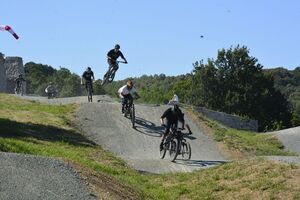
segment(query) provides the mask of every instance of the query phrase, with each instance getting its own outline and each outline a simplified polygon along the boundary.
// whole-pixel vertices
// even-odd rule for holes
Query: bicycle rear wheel
[[[131,117],[132,127],[135,128],[135,109],[134,104],[132,104],[131,111]]]
[[[179,145],[178,140],[175,138],[173,138],[170,142],[169,152],[170,158],[170,159],[172,162],[177,158]]]
[[[88,83],[87,92],[88,98],[88,102],[92,102],[92,94],[91,83]]]
[[[190,160],[191,158],[191,147],[189,143],[187,142],[182,142],[181,148],[181,152],[182,158],[186,160]]]

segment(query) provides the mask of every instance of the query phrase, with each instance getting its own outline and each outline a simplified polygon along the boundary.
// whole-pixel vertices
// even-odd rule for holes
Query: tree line
[[[216,59],[208,59],[206,63],[199,61],[193,63],[194,69],[191,73],[174,77],[168,77],[163,74],[150,76],[144,75],[138,78],[132,78],[142,97],[140,101],[150,103],[160,103],[165,102],[172,97],[172,91],[175,91],[182,103],[198,106],[202,106],[214,110],[224,112],[241,116],[245,118],[256,119],[259,123],[259,131],[263,131],[276,130],[300,125],[299,99],[299,80],[299,68],[295,68],[294,72],[288,71],[287,77],[281,70],[263,70],[263,66],[259,64],[257,59],[249,55],[249,51],[246,46],[239,46],[219,50]],[[126,80],[113,82],[113,83],[104,87],[105,91],[111,95],[115,95],[118,88],[125,84]]]
[[[46,96],[44,89],[49,85],[50,81],[57,87],[58,91],[58,97],[66,97],[79,96],[86,95],[86,91],[84,87],[80,83],[80,76],[74,73],[72,73],[66,68],[62,67],[58,70],[48,65],[33,63],[35,62],[29,62],[25,64],[26,83],[27,81],[26,88],[27,94],[31,94],[41,96]],[[94,94],[103,94],[106,92],[102,89],[100,80],[97,80],[94,84]]]
[[[259,120],[259,131],[265,131],[281,129],[300,125],[300,66],[293,71],[280,68],[264,70],[262,65],[258,63],[257,59],[249,55],[249,51],[247,47],[239,45],[228,49],[222,49],[218,51],[216,59],[209,59],[205,62],[201,61],[197,61],[193,64],[194,68],[193,71],[184,75],[174,76],[167,76],[163,74],[149,75],[144,75],[140,77],[130,77],[124,80],[115,81],[101,88],[101,80],[97,80],[94,86],[95,90],[94,94],[108,94],[117,97],[117,92],[120,87],[125,84],[128,79],[132,79],[141,97],[138,101],[142,102],[158,104],[165,103],[171,98],[174,90],[179,97],[181,102],[196,106],[202,106],[214,110],[237,115],[247,118]],[[86,95],[84,87],[80,85],[80,76],[70,72],[67,68],[54,69],[51,66],[30,62],[25,64],[25,70],[27,82],[27,89],[28,93],[45,96],[44,90],[50,81],[57,85],[60,97],[64,97]]]

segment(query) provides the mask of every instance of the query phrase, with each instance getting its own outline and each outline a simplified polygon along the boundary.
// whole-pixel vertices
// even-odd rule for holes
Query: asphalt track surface
[[[268,158],[272,160],[275,160],[283,162],[296,164],[300,164],[300,126],[292,128],[291,128],[273,132],[269,132],[265,134],[270,134],[275,136],[282,142],[286,149],[298,154],[298,156],[269,156]]]
[[[133,129],[129,118],[124,117],[121,113],[120,103],[105,96],[98,96],[99,103],[82,103],[80,109],[77,114],[76,124],[89,138],[106,149],[114,153],[123,159],[132,167],[139,171],[154,173],[183,172],[188,172],[217,165],[227,161],[219,152],[214,142],[206,135],[203,132],[190,117],[186,114],[185,120],[190,126],[193,133],[185,138],[191,144],[192,152],[191,160],[183,160],[180,154],[175,162],[171,162],[167,154],[165,159],[160,159],[159,150],[159,145],[164,128],[160,126],[160,115],[170,106],[150,105],[144,105],[136,104],[136,127]]]
[[[130,119],[124,117],[120,111],[120,102],[105,95],[93,96],[93,103],[87,103],[87,96],[79,97],[50,99],[39,97],[23,97],[27,99],[39,101],[44,103],[57,104],[80,103],[80,108],[76,115],[77,117],[75,123],[80,130],[89,138],[107,150],[113,152],[116,156],[120,157],[126,161],[128,165],[139,171],[154,173],[183,172],[189,172],[195,170],[202,169],[218,165],[226,162],[226,158],[220,153],[212,139],[205,135],[202,129],[185,113],[186,122],[190,125],[193,134],[185,138],[191,144],[192,152],[191,160],[183,160],[180,154],[175,162],[171,162],[167,154],[165,159],[160,159],[159,150],[159,144],[161,139],[161,135],[164,130],[160,125],[159,119],[162,114],[169,106],[151,105],[146,105],[136,104],[136,129],[131,127]]]

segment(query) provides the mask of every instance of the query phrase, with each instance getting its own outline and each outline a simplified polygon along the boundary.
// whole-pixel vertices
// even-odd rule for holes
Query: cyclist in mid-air
[[[118,44],[116,44],[113,50],[112,48],[107,54],[107,61],[109,65],[109,68],[108,73],[112,67],[113,68],[114,68],[116,72],[118,69],[117,59],[120,57],[124,60],[125,64],[127,64],[127,61],[123,54],[120,50],[120,45]],[[107,72],[104,76],[106,77],[107,76]]]
[[[132,102],[134,96],[135,97],[139,98],[140,97],[136,90],[133,86],[133,82],[130,80],[128,80],[126,85],[122,86],[118,91],[119,95],[122,99],[122,114],[124,113],[124,109],[125,105],[129,102]]]
[[[184,115],[181,110],[177,104],[174,104],[174,106],[170,108],[167,109],[163,114],[160,119],[161,123],[161,125],[165,127],[165,131],[162,138],[160,145],[160,149],[162,150],[163,146],[163,142],[165,138],[169,133],[172,126],[173,124],[177,129],[178,123],[180,120],[182,127],[183,130],[185,125]],[[191,134],[190,126],[186,125],[187,128],[190,134]],[[168,122],[165,124],[164,118]]]
[[[83,75],[82,73],[81,81],[81,85],[83,85],[85,83],[85,84],[86,90],[88,86],[87,87],[87,83],[88,81],[91,85],[92,92],[93,94],[93,81],[95,80],[93,71],[92,71],[90,67],[87,67],[86,71],[84,71]],[[83,81],[85,80],[85,82]]]
[[[15,92],[19,91],[17,90],[20,89],[22,86],[22,82],[23,82],[27,81],[23,78],[22,74],[19,74],[18,78],[15,79],[16,86],[15,87]]]

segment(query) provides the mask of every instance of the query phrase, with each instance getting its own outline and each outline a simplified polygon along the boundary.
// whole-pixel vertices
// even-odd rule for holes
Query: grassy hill
[[[105,151],[88,139],[79,131],[72,127],[72,119],[79,105],[64,105],[60,106],[43,104],[24,100],[4,94],[0,94],[0,151],[30,154],[53,157],[67,162],[75,168],[88,183],[93,193],[106,199],[124,199],[128,198],[135,199],[300,199],[300,170],[299,166],[283,164],[252,157],[254,155],[290,155],[290,153],[284,150],[280,142],[270,136],[261,137],[253,133],[222,129],[212,122],[199,118],[199,123],[204,124],[214,138],[227,149],[231,151],[238,151],[240,155],[238,159],[220,166],[190,173],[182,173],[158,175],[148,174],[142,174],[128,167],[125,162],[116,157],[112,153]]]

